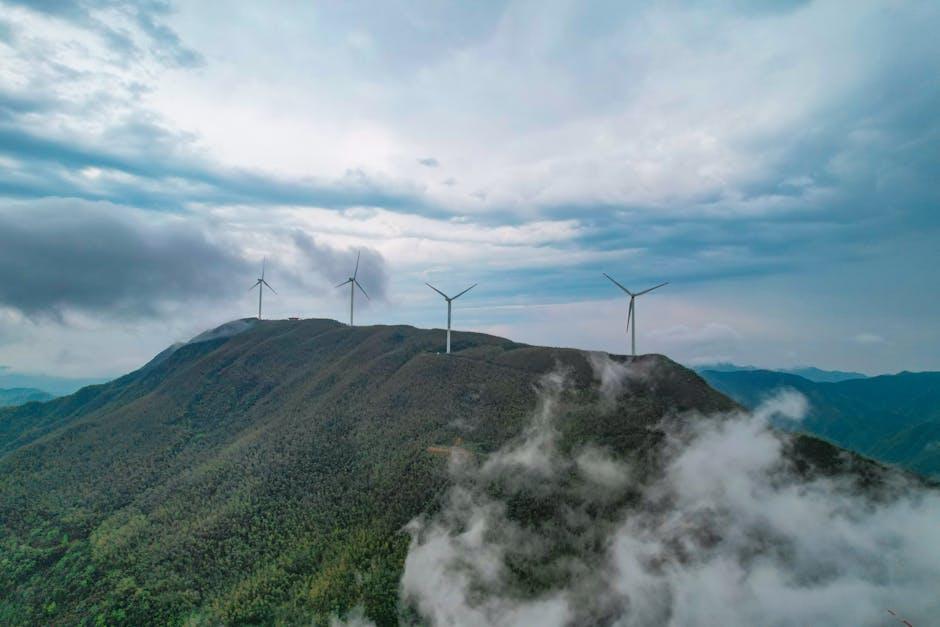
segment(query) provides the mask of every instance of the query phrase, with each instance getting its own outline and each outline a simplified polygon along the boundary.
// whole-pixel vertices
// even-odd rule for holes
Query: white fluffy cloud
[[[624,625],[793,625],[822,624],[883,625],[890,619],[889,609],[919,625],[940,613],[940,603],[933,592],[940,583],[940,543],[934,522],[940,513],[940,496],[898,476],[883,500],[860,493],[856,484],[841,478],[807,478],[796,473],[787,460],[784,437],[769,428],[770,417],[801,418],[806,410],[805,398],[791,392],[768,401],[752,414],[738,413],[725,416],[687,416],[667,428],[672,440],[666,448],[664,473],[642,484],[634,480],[623,461],[593,448],[564,454],[555,444],[558,416],[553,409],[563,386],[557,374],[543,387],[541,404],[523,438],[494,453],[478,468],[463,461],[442,511],[411,523],[412,539],[402,583],[402,597],[433,625],[607,624]],[[566,514],[547,523],[525,522],[511,508],[517,498],[559,503]],[[605,367],[600,357],[594,360],[599,379],[633,376],[629,368]],[[640,498],[617,501],[632,490]],[[604,507],[621,503],[612,515]]]

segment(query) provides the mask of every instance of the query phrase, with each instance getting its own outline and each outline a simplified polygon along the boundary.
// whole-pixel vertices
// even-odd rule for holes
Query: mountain
[[[838,382],[856,379],[864,379],[868,376],[858,372],[831,370],[824,370],[811,366],[789,369],[782,369],[781,372],[797,375],[812,381],[819,382]]]
[[[0,407],[20,405],[30,402],[43,402],[55,398],[51,394],[35,388],[8,388],[6,389],[0,389]]]
[[[704,371],[700,373],[709,384],[746,406],[754,407],[776,390],[783,388],[795,389],[805,395],[810,402],[809,415],[798,425],[788,425],[883,462],[896,465],[927,476],[940,476],[940,372],[903,373],[834,382],[815,382],[796,375],[770,371],[756,370],[752,371]]]
[[[796,375],[815,382],[835,382],[867,378],[867,375],[857,372],[820,369],[812,366],[805,366],[788,369],[774,369],[770,371]],[[741,366],[726,362],[699,365],[694,368],[697,372],[730,372],[764,370],[753,366]]]
[[[707,363],[693,366],[693,369],[698,372],[704,371],[727,372],[757,370],[757,367],[745,365],[743,366],[728,362],[719,362],[715,363]]]
[[[11,372],[4,366],[0,366],[0,388],[33,388],[44,391],[54,396],[62,396],[71,394],[86,386],[105,382],[104,378],[73,378],[59,377],[35,374],[26,374]]]
[[[357,607],[377,625],[397,624],[407,610],[399,606],[400,582],[410,539],[402,530],[419,516],[448,508],[454,458],[486,460],[527,433],[534,410],[547,405],[561,420],[546,429],[552,437],[517,453],[535,464],[553,449],[585,451],[578,462],[607,484],[621,485],[620,465],[629,463],[633,486],[657,480],[664,470],[659,455],[678,441],[663,431],[664,418],[691,428],[710,415],[737,411],[738,406],[695,374],[663,356],[645,355],[630,362],[627,382],[609,374],[626,369],[624,357],[610,357],[599,370],[596,355],[577,350],[529,346],[483,334],[457,333],[453,356],[440,354],[443,333],[404,326],[347,327],[333,320],[239,322],[165,352],[135,373],[50,401],[0,411],[0,624],[322,624]],[[586,508],[585,521],[612,516],[640,502],[635,488],[595,502],[571,490],[566,471],[558,475],[565,498],[529,486],[493,485],[486,494],[512,493],[503,511],[527,527],[551,529],[575,524],[574,548],[588,538],[573,512]],[[880,474],[876,466],[814,438],[789,435],[784,450],[801,474],[850,474],[867,486]],[[536,595],[553,581],[554,572],[516,560],[513,570],[521,577],[520,594]],[[564,381],[557,398],[546,405],[539,390],[549,374]],[[599,540],[582,548],[600,550],[607,544]],[[710,543],[714,530],[699,535]]]

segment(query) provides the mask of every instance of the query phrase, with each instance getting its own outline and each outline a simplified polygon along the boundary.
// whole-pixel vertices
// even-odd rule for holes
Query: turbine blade
[[[636,296],[642,295],[647,293],[664,286],[668,284],[668,282],[665,282],[660,284],[643,291],[636,294]]]
[[[426,282],[426,285],[446,299],[450,300],[448,296],[441,291],[430,284]]]
[[[365,295],[367,299],[371,300],[371,299],[364,289],[362,287],[357,280],[352,281],[356,287],[358,287],[361,292]]]
[[[635,298],[631,297],[628,310],[627,323],[626,328],[626,332],[629,333],[631,326],[633,322],[634,308],[634,299]]]
[[[256,286],[257,288],[261,281],[262,280],[258,279],[255,284],[252,285],[249,289],[249,291],[253,290]]]
[[[265,272],[266,258],[263,258],[262,267],[261,280],[265,279],[264,278]]]
[[[264,281],[262,278],[262,283],[269,289],[274,293],[277,294],[276,290],[267,283],[265,279]]]
[[[461,292],[455,296],[450,300],[454,300],[458,298],[472,289],[478,284],[475,283]]]
[[[357,252],[357,259],[353,276],[354,280],[357,276],[360,259],[361,254],[361,250]]]
[[[338,288],[343,286],[353,281],[351,280],[353,279],[348,279],[345,281],[341,282],[341,283],[336,285],[335,288]]]
[[[622,290],[633,297],[633,293],[621,284],[606,273],[602,274]]]

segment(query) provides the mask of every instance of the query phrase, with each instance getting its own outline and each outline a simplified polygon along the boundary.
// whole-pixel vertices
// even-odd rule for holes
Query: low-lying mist
[[[771,418],[801,419],[807,401],[795,392],[776,396],[754,411],[708,416],[692,414],[664,420],[660,426],[667,434],[656,473],[649,473],[595,445],[562,447],[558,427],[567,380],[564,373],[553,373],[542,380],[538,407],[527,430],[515,441],[481,460],[466,455],[452,460],[453,483],[440,510],[408,525],[412,537],[401,585],[402,602],[407,609],[433,625],[683,625],[735,626],[880,625],[899,623],[889,610],[919,626],[940,618],[940,495],[899,474],[875,492],[864,492],[852,478],[805,478],[787,456],[787,437],[768,426]],[[592,359],[602,400],[597,411],[609,411],[627,378],[645,375],[605,357]]]

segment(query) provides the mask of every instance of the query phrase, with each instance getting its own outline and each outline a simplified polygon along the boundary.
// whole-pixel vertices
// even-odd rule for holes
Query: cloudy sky
[[[774,367],[809,364],[874,373],[940,368],[940,299],[935,271],[940,261],[940,4],[933,1],[819,1],[513,2],[259,2],[227,3],[99,0],[0,2],[0,372],[88,378],[118,375],[139,365],[168,344],[256,310],[258,297],[249,290],[267,257],[267,278],[279,293],[265,299],[265,317],[345,317],[347,293],[332,286],[348,277],[357,249],[363,249],[362,282],[373,298],[357,314],[360,322],[442,326],[446,308],[424,281],[451,293],[480,282],[455,308],[455,326],[536,343],[624,352],[625,299],[600,273],[606,271],[634,290],[668,280],[671,285],[638,300],[639,351],[662,352],[684,363],[728,361]]]

